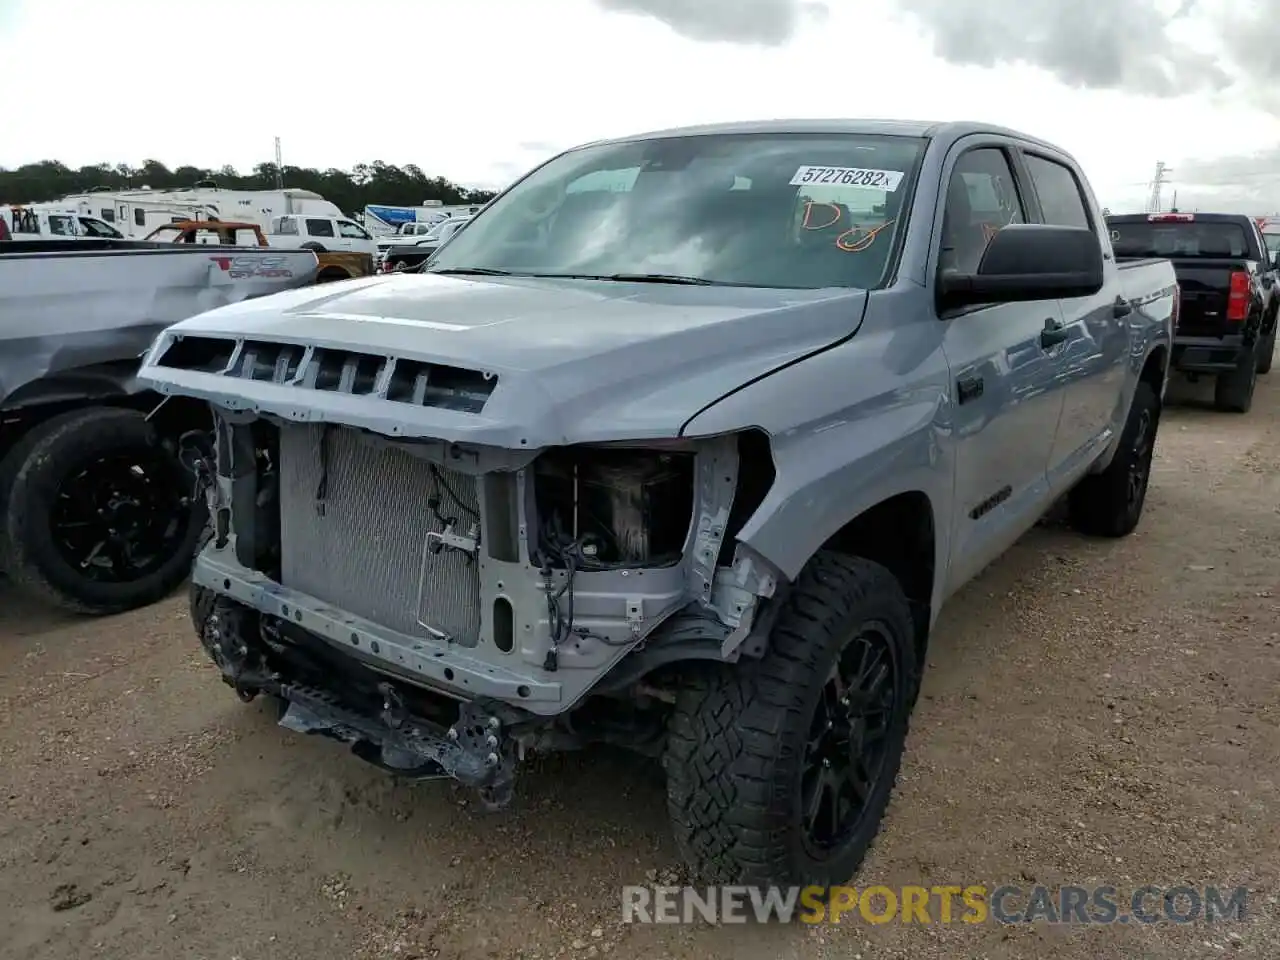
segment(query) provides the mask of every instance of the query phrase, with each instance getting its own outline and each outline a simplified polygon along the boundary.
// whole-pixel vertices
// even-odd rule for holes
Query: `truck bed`
[[[1117,257],[1117,264],[1125,299],[1135,305],[1165,296],[1172,296],[1175,292],[1174,285],[1168,284],[1168,272],[1169,260],[1149,257],[1128,259]]]
[[[0,411],[75,395],[74,380],[95,376],[106,364],[136,368],[139,356],[162,328],[215,307],[310,284],[317,276],[318,260],[312,251],[175,245],[103,238],[91,240],[0,242]]]

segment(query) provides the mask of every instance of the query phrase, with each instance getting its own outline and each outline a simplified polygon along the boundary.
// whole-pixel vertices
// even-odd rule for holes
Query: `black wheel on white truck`
[[[63,413],[32,427],[0,462],[0,563],[16,586],[74,612],[93,615],[122,612],[155,602],[173,592],[189,574],[194,549],[204,523],[205,505],[194,497],[194,485],[177,456],[139,410],[92,406]]]

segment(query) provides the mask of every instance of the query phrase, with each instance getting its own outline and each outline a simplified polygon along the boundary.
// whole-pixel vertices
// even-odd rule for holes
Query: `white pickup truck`
[[[368,254],[375,258],[378,252],[378,245],[373,236],[360,225],[349,219],[314,215],[291,214],[273,218],[267,236],[268,243],[273,247],[307,249],[322,252],[348,251]]]
[[[0,220],[12,241],[26,241],[85,238],[124,239],[123,234],[105,221],[54,205],[35,204],[25,205],[0,206]]]
[[[0,572],[19,588],[73,611],[91,614],[118,612],[159,600],[188,576],[194,544],[205,521],[204,505],[193,499],[194,479],[181,465],[177,450],[184,435],[204,436],[212,421],[203,404],[167,401],[136,383],[139,358],[166,326],[208,310],[316,282],[319,260],[314,251],[149,243],[123,239],[0,242]]]

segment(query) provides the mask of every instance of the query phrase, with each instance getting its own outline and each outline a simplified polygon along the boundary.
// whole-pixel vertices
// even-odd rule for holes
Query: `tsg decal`
[[[251,256],[211,256],[210,260],[233,279],[264,278],[293,278],[293,272],[287,268],[288,258],[284,256],[255,257]]]

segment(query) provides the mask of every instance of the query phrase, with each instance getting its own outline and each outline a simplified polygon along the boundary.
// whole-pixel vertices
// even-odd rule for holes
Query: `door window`
[[[40,225],[38,216],[32,211],[14,209],[13,214],[13,234],[41,234]]]
[[[273,232],[279,235],[295,236],[299,233],[297,221],[291,217],[280,217],[276,223]]]
[[[1085,201],[1075,176],[1068,166],[1029,153],[1025,158],[1026,166],[1040,204],[1044,222],[1051,225],[1087,228],[1091,226]]]
[[[318,237],[335,237],[333,222],[323,219],[308,218],[306,221],[307,231],[308,235]]]
[[[359,239],[367,240],[371,238],[363,229],[353,222],[347,221],[338,221],[340,235],[344,238]]]
[[[991,237],[1005,225],[1025,222],[1025,207],[1018,193],[1011,167],[1003,150],[993,147],[972,149],[958,159],[953,170],[946,195],[940,263],[940,269],[965,274],[975,273]]]
[[[85,217],[81,217],[80,222],[86,235],[97,237],[116,238],[121,238],[122,236],[119,232],[102,221],[93,218]]]

